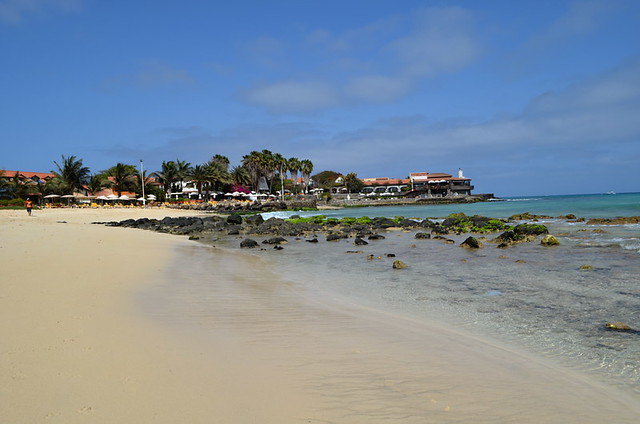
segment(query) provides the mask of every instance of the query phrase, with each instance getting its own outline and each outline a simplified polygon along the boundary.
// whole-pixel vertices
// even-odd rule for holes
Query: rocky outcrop
[[[245,239],[240,243],[240,247],[243,248],[254,248],[259,246],[258,242],[254,240],[250,239]]]
[[[621,322],[617,321],[619,322],[614,322],[606,323],[605,326],[606,329],[616,331],[621,331],[626,332],[635,331],[634,329],[625,323]]]
[[[541,245],[546,246],[556,246],[560,245],[560,243],[556,237],[552,235],[546,235],[541,241]]]
[[[399,260],[395,260],[392,265],[393,269],[402,269],[407,268],[407,266],[403,261]]]
[[[587,225],[616,225],[631,224],[635,224],[640,223],[640,216],[633,216],[631,217],[604,218],[597,218],[591,219],[587,221]]]
[[[483,245],[479,240],[474,237],[470,236],[461,243],[460,246],[464,248],[474,249],[478,249],[483,247]]]

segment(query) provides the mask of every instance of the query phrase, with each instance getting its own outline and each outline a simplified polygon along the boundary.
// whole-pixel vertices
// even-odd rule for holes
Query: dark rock
[[[354,241],[354,245],[368,245],[368,242],[360,238],[356,238]]]
[[[197,236],[192,235],[191,237],[190,235],[188,239],[191,240],[199,240],[200,238],[201,237]]]
[[[254,248],[259,246],[258,242],[254,240],[250,239],[246,239],[242,241],[240,245],[241,248]]]
[[[385,237],[379,234],[373,234],[368,237],[369,240],[380,240],[385,239]]]
[[[306,240],[306,242],[313,243],[318,243],[318,239],[316,238],[311,238],[313,239]]]
[[[276,250],[281,250],[285,249],[283,247],[279,245],[275,245],[274,248]]]
[[[420,223],[414,220],[408,219],[404,218],[406,219],[402,219],[398,224],[400,227],[407,228],[412,228],[420,226]]]
[[[273,237],[263,241],[262,244],[267,244],[276,245],[285,243],[289,243],[288,242],[285,238],[281,237]]]
[[[330,234],[326,236],[326,241],[337,241],[341,239],[342,238],[340,235],[336,234]]]
[[[396,255],[392,253],[389,253],[385,255],[390,258],[396,257]]]
[[[236,235],[240,234],[241,226],[239,225],[230,225],[227,227],[228,233],[228,235]]]
[[[264,221],[263,217],[259,214],[254,214],[256,215],[249,215],[244,218],[245,225],[246,224],[252,226],[257,226],[263,223]]]
[[[437,225],[432,221],[428,219],[424,219],[420,224],[421,227],[428,228],[432,228]]]
[[[474,237],[469,237],[461,243],[460,246],[465,248],[478,249],[483,247],[482,243],[477,239]]]
[[[440,225],[434,225],[431,232],[433,234],[445,235],[449,234],[449,230],[446,228]]]
[[[392,219],[384,217],[377,217],[372,219],[371,226],[374,228],[388,228],[397,226],[395,222]]]
[[[431,235],[429,233],[419,232],[415,234],[415,238],[418,239],[430,239],[431,237]]]
[[[496,241],[503,243],[512,243],[520,241],[523,237],[511,230],[508,230],[499,235],[495,240]]]
[[[243,219],[241,215],[237,214],[232,214],[228,216],[226,220],[228,224],[237,225],[243,224],[242,223]]]

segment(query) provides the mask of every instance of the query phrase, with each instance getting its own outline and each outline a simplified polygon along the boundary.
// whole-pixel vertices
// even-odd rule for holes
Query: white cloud
[[[271,112],[282,113],[302,113],[326,108],[334,106],[339,103],[339,98],[335,89],[329,84],[318,82],[305,82],[286,81],[262,85],[252,89],[246,93],[246,99],[251,103],[263,107]]]
[[[456,7],[448,8],[432,8],[423,10],[415,20],[415,30],[410,34],[391,43],[390,47],[403,66],[402,73],[416,77],[432,77],[439,74],[459,70],[473,62],[481,54],[481,48],[473,33],[473,17],[470,11]]]
[[[297,53],[292,50],[294,42],[286,46],[274,39],[263,37],[252,43],[254,55],[264,63],[285,63],[288,55],[297,55],[291,69],[287,69],[288,76],[278,82],[267,83],[249,90],[246,99],[251,103],[277,113],[301,113],[350,104],[387,103],[396,101],[406,96],[421,79],[435,77],[445,73],[456,72],[471,64],[480,54],[482,50],[474,34],[474,20],[471,10],[455,7],[441,8],[426,8],[406,15],[392,16],[337,35],[323,29],[312,31],[305,37],[301,37],[302,45]]]
[[[374,102],[386,102],[395,100],[407,94],[412,85],[408,79],[404,78],[391,77],[378,75],[368,75],[354,78],[350,81],[345,90],[346,94],[351,98],[357,101]]]
[[[31,16],[55,11],[70,12],[76,12],[81,9],[84,0],[4,0],[0,2],[0,22],[13,23],[19,23]]]

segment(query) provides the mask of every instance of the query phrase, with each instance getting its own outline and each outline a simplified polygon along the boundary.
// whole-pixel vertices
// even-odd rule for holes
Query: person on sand
[[[25,206],[29,216],[31,216],[32,209],[33,205],[32,200],[31,202],[30,198],[27,198],[25,204]]]

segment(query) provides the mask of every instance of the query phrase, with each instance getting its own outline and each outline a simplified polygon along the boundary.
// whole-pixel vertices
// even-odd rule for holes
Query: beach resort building
[[[365,186],[361,191],[361,195],[370,196],[390,196],[405,195],[408,197],[446,197],[469,196],[474,187],[471,184],[471,179],[464,176],[463,172],[460,168],[456,177],[446,173],[413,172],[409,174],[409,178],[405,179],[395,179],[386,177],[366,178],[361,179]]]
[[[459,168],[457,177],[453,177],[451,174],[441,173],[415,172],[409,175],[411,190],[406,196],[413,197],[440,197],[463,196],[471,195],[471,191],[475,188],[471,184],[471,179],[464,176],[463,171]]]

